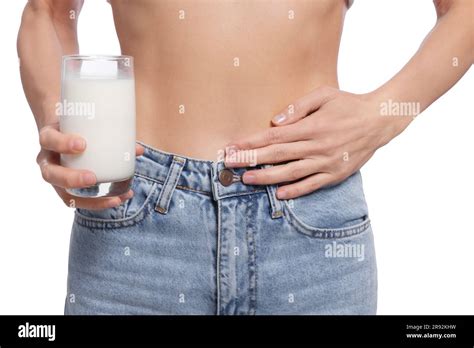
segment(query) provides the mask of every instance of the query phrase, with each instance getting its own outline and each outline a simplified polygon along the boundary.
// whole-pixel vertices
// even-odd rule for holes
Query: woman
[[[386,84],[367,94],[357,95],[338,90],[337,57],[345,13],[351,4],[343,0],[270,1],[110,0],[122,52],[135,58],[138,154],[132,191],[119,197],[96,199],[75,198],[66,193],[65,188],[87,187],[96,183],[95,173],[62,168],[58,163],[59,153],[79,154],[88,146],[83,138],[59,132],[54,107],[59,98],[61,55],[78,53],[76,26],[82,0],[30,0],[24,11],[18,45],[24,89],[38,125],[41,150],[37,158],[45,181],[51,183],[65,203],[77,207],[71,238],[66,314],[374,314],[376,310],[376,269],[373,237],[359,171],[375,151],[403,131],[417,115],[455,84],[473,63],[472,32],[472,1],[435,0],[438,22],[408,64]]]

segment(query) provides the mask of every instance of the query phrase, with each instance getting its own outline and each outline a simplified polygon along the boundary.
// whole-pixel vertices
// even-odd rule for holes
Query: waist
[[[192,158],[178,155],[159,150],[141,142],[140,143],[145,149],[144,154],[136,159],[135,175],[141,176],[145,178],[167,186],[171,185],[179,189],[188,190],[208,195],[213,196],[216,200],[229,197],[268,192],[272,188],[268,186],[254,185],[246,185],[241,180],[242,174],[250,168],[226,169],[223,161],[211,161]],[[261,166],[251,168],[253,169],[261,167]]]
[[[189,81],[150,82],[137,76],[137,137],[140,141],[165,151],[186,156],[210,160],[215,160],[228,143],[270,127],[272,118],[297,100],[323,84],[338,87],[336,75],[316,74],[312,76],[293,76],[274,84],[265,84],[261,81],[242,83],[218,81],[197,83]]]

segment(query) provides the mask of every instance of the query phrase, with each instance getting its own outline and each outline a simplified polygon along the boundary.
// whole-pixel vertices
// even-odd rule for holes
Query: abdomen
[[[337,86],[337,56],[345,8],[344,1],[325,0],[261,1],[190,1],[147,0],[121,1],[112,1],[116,25],[123,53],[135,56],[137,96],[138,139],[167,151],[200,158],[215,159],[216,151],[233,139],[270,126],[271,117],[295,100],[319,86],[326,84]]]

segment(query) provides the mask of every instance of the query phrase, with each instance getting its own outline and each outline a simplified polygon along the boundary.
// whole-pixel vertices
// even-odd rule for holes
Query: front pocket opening
[[[129,208],[125,212],[115,216],[118,218],[105,218],[89,216],[93,214],[83,214],[81,210],[76,209],[75,216],[78,223],[87,227],[107,228],[116,228],[136,223],[143,219],[147,212],[144,210],[150,210],[150,206],[154,204],[154,198],[159,190],[157,182],[153,182],[151,188],[147,192],[145,200],[132,214],[128,216]],[[130,206],[131,202],[127,204]],[[93,212],[91,211],[86,211],[87,212]]]
[[[291,209],[291,208],[286,201],[285,204],[284,215],[287,222],[300,232],[304,234],[315,238],[328,239],[343,238],[357,235],[362,233],[367,230],[370,226],[370,220],[368,215],[364,215],[361,222],[352,225],[339,228],[323,228],[311,226],[304,222],[299,218],[296,215]]]

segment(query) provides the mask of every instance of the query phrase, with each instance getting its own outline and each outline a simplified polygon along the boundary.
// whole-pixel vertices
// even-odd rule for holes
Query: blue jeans
[[[137,159],[136,173],[132,184],[135,194],[132,199],[115,208],[100,211],[76,210],[71,237],[65,314],[199,314],[242,315],[279,314],[375,314],[377,294],[376,265],[373,238],[359,171],[338,185],[322,189],[305,196],[286,201],[276,199],[275,186],[253,186],[244,184],[239,180],[245,169],[226,170],[222,162],[203,161],[161,152],[145,145],[145,154]]]

